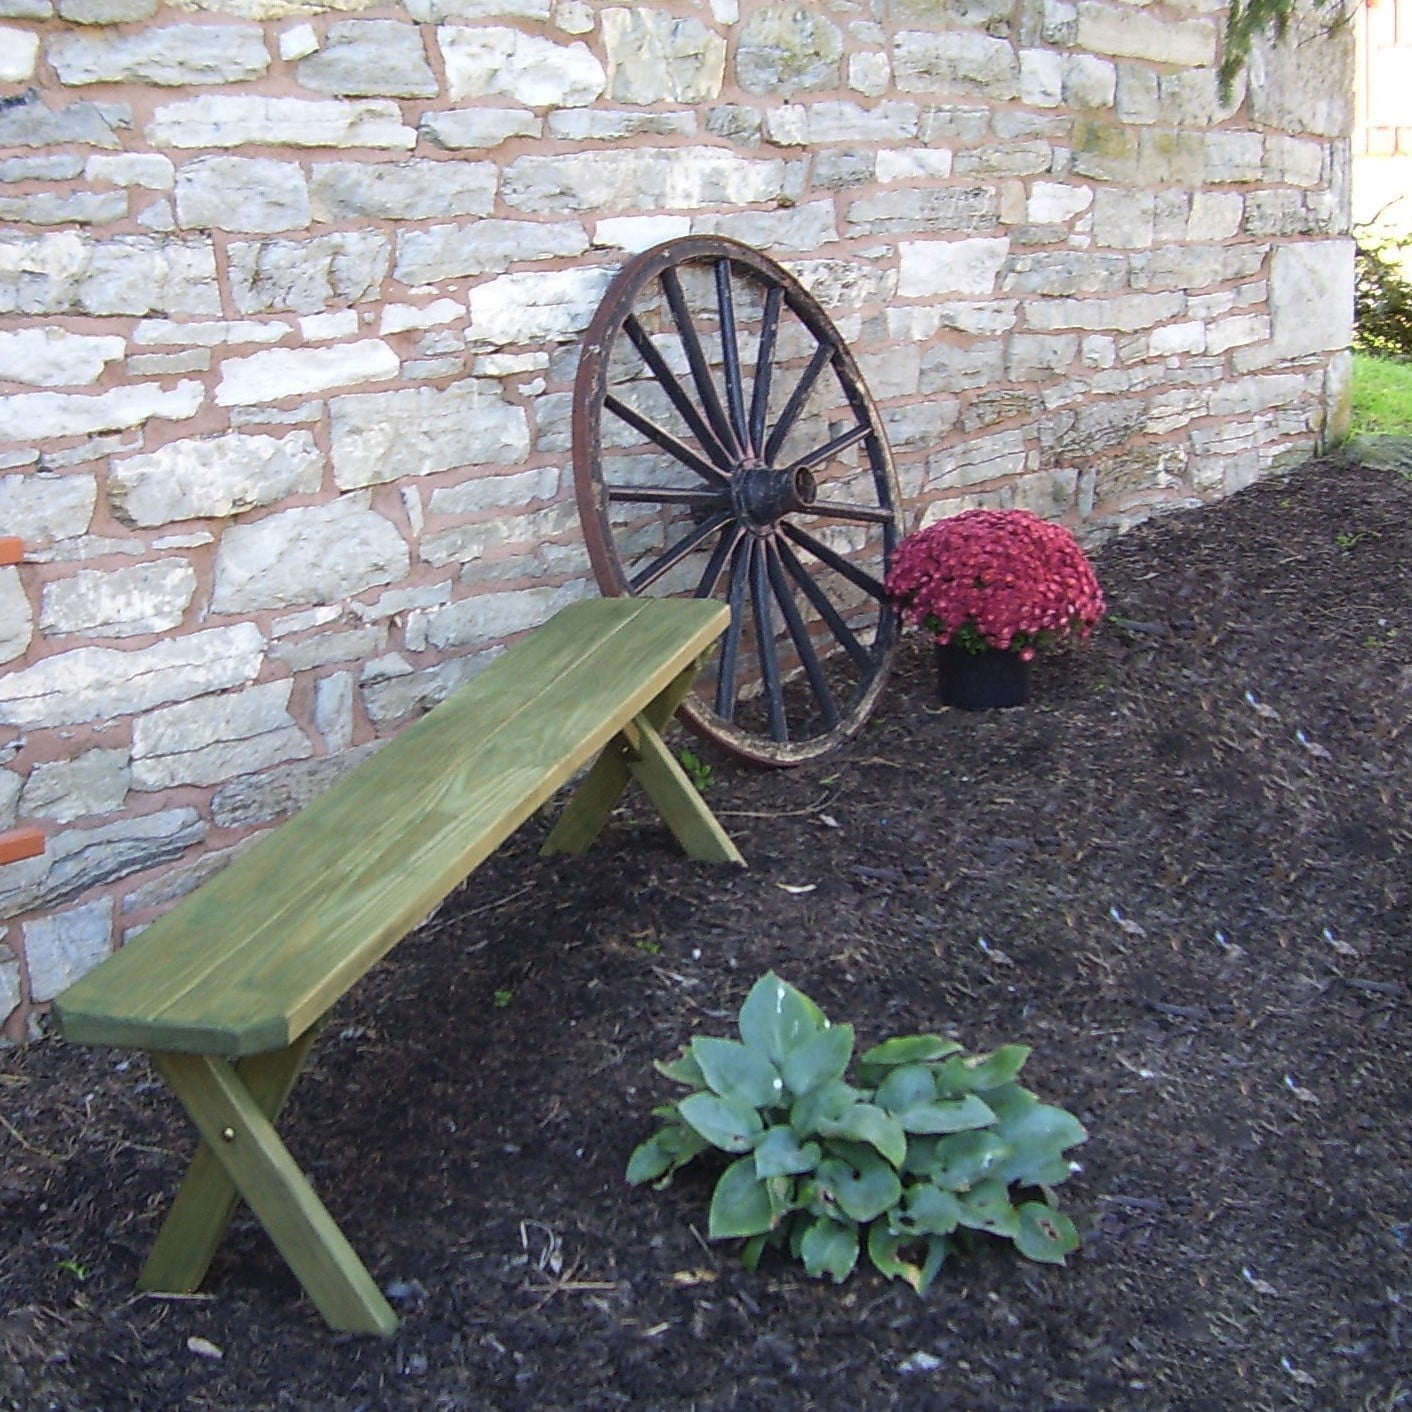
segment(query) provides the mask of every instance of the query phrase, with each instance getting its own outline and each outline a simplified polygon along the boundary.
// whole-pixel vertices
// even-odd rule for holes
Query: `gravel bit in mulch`
[[[631,805],[588,861],[537,859],[545,824],[530,825],[338,1008],[284,1123],[290,1145],[406,1320],[388,1342],[328,1334],[257,1226],[240,1217],[198,1298],[139,1295],[133,1281],[190,1145],[185,1122],[142,1058],[44,1041],[0,1056],[0,1406],[17,1409],[880,1409],[1053,1412],[1087,1409],[1390,1409],[1412,1406],[1411,859],[1412,855],[1412,483],[1392,472],[1325,461],[1203,509],[1148,522],[1095,556],[1114,614],[1089,648],[1040,661],[1030,707],[971,715],[938,707],[927,645],[911,644],[876,716],[851,746],[794,772],[763,773],[716,758],[708,795],[751,864],[731,871],[686,862],[644,807]],[[710,1174],[687,1172],[663,1195],[624,1184],[624,1162],[673,1088],[650,1069],[693,1033],[726,1033],[749,984],[773,967],[872,1043],[891,1034],[939,1029],[977,1050],[1016,1040],[1035,1046],[1024,1080],[1089,1126],[1082,1170],[1059,1193],[1085,1240],[1064,1269],[1031,1265],[999,1242],[945,1268],[927,1300],[865,1271],[834,1287],[778,1260],[747,1274],[732,1248],[703,1240]]]

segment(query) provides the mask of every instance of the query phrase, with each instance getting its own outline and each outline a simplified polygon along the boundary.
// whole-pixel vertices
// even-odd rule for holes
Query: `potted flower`
[[[942,699],[948,704],[971,710],[1022,704],[1028,699],[1030,663],[1040,648],[1070,637],[1087,638],[1105,613],[1104,597],[1088,559],[1070,531],[1025,510],[998,511],[975,509],[944,519],[908,535],[898,547],[885,586],[907,622],[922,626],[936,641]]]

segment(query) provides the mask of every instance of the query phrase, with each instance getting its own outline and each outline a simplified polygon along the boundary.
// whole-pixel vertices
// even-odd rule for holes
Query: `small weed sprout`
[[[680,764],[698,793],[704,793],[711,783],[714,768],[689,748],[683,747],[679,753]]]
[[[1076,1117],[1046,1104],[1014,1081],[1030,1050],[1010,1044],[987,1055],[965,1056],[957,1043],[932,1034],[892,1038],[859,1056],[856,1085],[844,1080],[855,1048],[853,1027],[831,1024],[812,1000],[770,972],[754,985],[739,1014],[740,1041],[697,1036],[675,1061],[656,1063],[659,1072],[693,1092],[653,1111],[666,1124],[632,1153],[626,1179],[663,1188],[686,1162],[713,1149],[732,1158],[715,1186],[708,1220],[712,1239],[745,1238],[744,1263],[753,1270],[766,1248],[785,1247],[815,1277],[847,1278],[864,1247],[876,1269],[924,1294],[952,1250],[983,1232],[1010,1239],[1030,1259],[1060,1264],[1080,1243],[1072,1222],[1055,1208],[1052,1190],[1076,1169],[1062,1154],[1088,1136]]]
[[[506,1008],[512,1003],[513,997],[513,991],[508,988],[494,990],[492,998],[493,1004],[496,1008]]]

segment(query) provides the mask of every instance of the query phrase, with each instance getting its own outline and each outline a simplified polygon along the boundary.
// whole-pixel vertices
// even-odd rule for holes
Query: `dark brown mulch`
[[[1412,1405],[1412,1040],[1408,1039],[1412,828],[1412,483],[1391,473],[1327,463],[1138,529],[1096,556],[1115,616],[1089,650],[1041,662],[1031,707],[971,715],[937,707],[926,652],[914,645],[864,735],[831,759],[784,774],[716,762],[708,796],[740,843],[751,870],[727,872],[683,861],[647,814],[625,816],[588,862],[539,862],[530,827],[341,1006],[288,1115],[289,1142],[406,1320],[390,1342],[327,1334],[256,1226],[238,1223],[199,1299],[143,1297],[132,1282],[188,1147],[183,1121],[142,1060],[44,1042],[0,1056],[0,1404],[8,1408],[949,1409],[1390,1409]],[[725,1033],[750,982],[772,966],[872,1042],[894,1033],[940,1028],[976,1050],[1016,1039],[1034,1046],[1029,1085],[1079,1114],[1093,1135],[1061,1197],[1085,1238],[1065,1269],[1030,1265],[999,1244],[946,1268],[926,1301],[867,1272],[836,1288],[778,1262],[752,1275],[703,1237],[708,1179],[686,1175],[663,1196],[624,1185],[623,1165],[671,1088],[649,1068],[694,1032]]]

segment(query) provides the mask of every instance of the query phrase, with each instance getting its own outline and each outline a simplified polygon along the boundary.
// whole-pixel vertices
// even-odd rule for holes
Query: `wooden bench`
[[[390,1334],[397,1317],[281,1141],[274,1124],[325,1015],[343,994],[584,765],[598,755],[543,846],[546,853],[582,851],[599,834],[630,778],[638,779],[689,856],[739,864],[740,855],[661,740],[661,733],[692,684],[702,654],[727,626],[728,608],[709,601],[610,599],[582,602],[565,609],[80,980],[55,1001],[59,1026],[69,1040],[148,1051],[199,1130],[200,1144],[139,1279],[142,1289],[177,1293],[195,1290],[209,1266],[239,1197],[250,1206],[330,1326],[341,1330]]]

